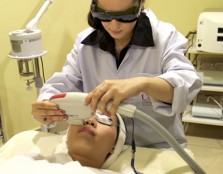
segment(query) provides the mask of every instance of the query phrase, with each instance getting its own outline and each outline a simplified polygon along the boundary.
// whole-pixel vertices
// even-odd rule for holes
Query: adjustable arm
[[[39,20],[48,7],[52,2],[52,0],[46,0],[45,2],[37,14],[26,26],[26,32],[29,32],[33,30],[37,29],[37,25]]]

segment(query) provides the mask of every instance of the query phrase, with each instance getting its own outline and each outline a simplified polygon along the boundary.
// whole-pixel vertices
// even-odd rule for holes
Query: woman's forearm
[[[161,78],[153,77],[146,77],[142,79],[143,81],[143,85],[142,92],[143,92],[155,99],[160,101],[168,103],[172,103],[173,98],[173,94],[174,90],[173,86],[165,80]]]

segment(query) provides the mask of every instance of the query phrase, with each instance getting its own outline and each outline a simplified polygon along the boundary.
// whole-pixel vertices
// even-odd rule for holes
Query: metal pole
[[[40,73],[39,62],[39,58],[40,57],[34,59],[34,78],[35,86],[37,90],[37,96],[39,96],[40,89],[41,89],[43,85],[43,81],[41,76]],[[45,126],[41,125],[41,131],[45,132],[49,132],[49,129]]]

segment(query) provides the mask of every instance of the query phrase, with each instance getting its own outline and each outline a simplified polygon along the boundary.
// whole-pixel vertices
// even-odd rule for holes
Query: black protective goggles
[[[113,20],[116,20],[120,22],[126,23],[130,23],[137,20],[141,12],[141,0],[139,2],[138,6],[134,6],[124,11],[116,12],[112,12],[106,11],[100,8],[95,1],[96,0],[92,0],[91,9],[91,13],[93,17],[98,19],[103,22],[109,22]]]

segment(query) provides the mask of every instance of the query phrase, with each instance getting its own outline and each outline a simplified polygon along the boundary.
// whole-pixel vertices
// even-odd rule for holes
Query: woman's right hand
[[[32,113],[33,119],[44,125],[48,125],[55,122],[59,122],[67,120],[67,117],[64,110],[59,109],[59,106],[56,104],[49,102],[51,101],[46,101],[38,102],[39,101],[32,103]]]

